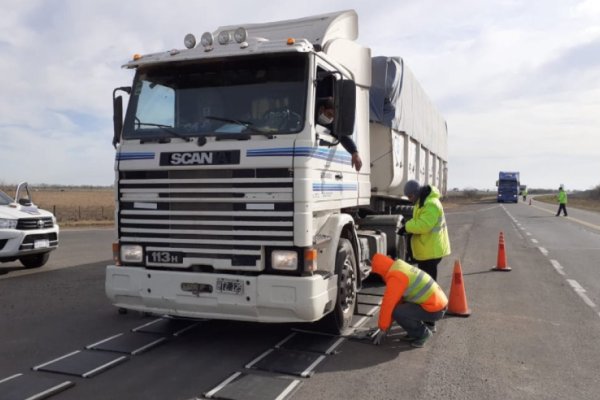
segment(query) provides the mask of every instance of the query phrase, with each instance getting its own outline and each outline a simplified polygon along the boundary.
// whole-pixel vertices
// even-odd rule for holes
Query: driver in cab
[[[318,102],[316,123],[326,128],[331,132],[333,123],[335,118],[335,109],[333,99],[329,97],[322,99]],[[362,168],[362,162],[357,147],[351,136],[342,136],[339,138],[339,142],[347,152],[351,154],[352,158],[352,165],[358,172]]]

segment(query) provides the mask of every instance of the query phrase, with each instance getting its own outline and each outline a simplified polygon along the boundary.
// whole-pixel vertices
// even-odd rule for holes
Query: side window
[[[325,101],[334,101],[334,93],[335,77],[328,71],[321,67],[317,67],[317,75],[316,96],[315,117],[315,121],[318,123],[319,110],[322,106]]]

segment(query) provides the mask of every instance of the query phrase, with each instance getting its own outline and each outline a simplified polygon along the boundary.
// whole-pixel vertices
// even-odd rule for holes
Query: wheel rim
[[[346,257],[343,264],[342,269],[340,273],[339,291],[340,305],[343,313],[347,313],[353,307],[355,299],[355,272],[349,257]]]

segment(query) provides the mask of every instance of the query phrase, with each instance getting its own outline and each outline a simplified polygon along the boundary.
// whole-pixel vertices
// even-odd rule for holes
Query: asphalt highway
[[[195,399],[211,393],[219,384],[236,374],[265,377],[265,388],[273,377],[289,389],[282,398],[303,399],[597,399],[600,392],[600,274],[597,267],[600,256],[600,215],[570,208],[568,217],[555,217],[556,206],[534,203],[465,205],[447,212],[453,254],[442,261],[437,279],[448,292],[455,261],[461,262],[467,301],[472,313],[469,318],[447,317],[438,324],[438,331],[423,349],[414,349],[396,339],[397,329],[380,347],[352,337],[334,340],[334,350],[328,354],[304,352],[313,356],[305,365],[305,376],[255,368],[278,364],[270,358],[290,335],[319,329],[311,324],[268,325],[225,321],[201,321],[190,325],[179,335],[132,332],[135,328],[164,322],[156,317],[136,313],[120,314],[104,297],[104,266],[110,262],[113,230],[62,230],[60,248],[51,257],[48,265],[34,271],[23,271],[17,263],[0,264],[0,400],[9,399],[19,381],[70,383],[75,385],[51,397],[55,399]],[[85,348],[96,343],[109,343],[116,335],[163,339],[158,343],[86,378],[43,370],[45,364],[74,353],[104,353]],[[504,234],[509,272],[492,271],[497,259],[499,232]],[[362,315],[363,327],[375,326],[376,318]],[[246,388],[246,397],[263,388],[259,384]],[[319,337],[309,333],[308,346],[319,341]],[[380,284],[373,280],[371,289],[377,294]]]

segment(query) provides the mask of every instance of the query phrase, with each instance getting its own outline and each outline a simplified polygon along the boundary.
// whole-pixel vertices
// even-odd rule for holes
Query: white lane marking
[[[99,341],[95,343],[85,346],[86,349],[91,349],[94,347],[95,347],[100,344],[107,342],[120,336],[124,334],[122,333],[120,333],[115,335]]]
[[[531,236],[533,235],[529,232],[525,232],[527,236]]]
[[[163,318],[159,318],[155,320],[154,320],[142,325],[132,329],[131,331],[136,332],[142,329],[151,325],[159,322],[165,319]]]
[[[76,350],[76,351],[70,353],[52,360],[37,366],[33,367],[32,369],[36,371],[41,368],[46,366],[63,359],[67,358],[76,354],[80,352],[80,350]]]
[[[294,380],[275,400],[281,400],[285,399],[290,392],[299,384],[300,384],[300,380]]]
[[[34,394],[34,395],[27,398],[24,400],[35,400],[44,399],[48,397],[50,397],[46,395],[52,394],[56,394],[60,389],[70,387],[73,383],[70,381],[66,381],[39,393]]]
[[[111,366],[119,363],[127,359],[127,356],[122,356],[87,372],[81,375],[82,377],[87,378],[92,376],[98,372],[102,371],[102,370],[110,368]]]
[[[567,282],[572,286],[575,291],[583,300],[587,305],[593,308],[597,307],[596,306],[586,294],[585,295],[586,291],[577,281],[571,279],[567,279]]]
[[[548,251],[543,247],[538,247],[540,251],[544,256],[548,256]]]
[[[550,261],[553,266],[559,274],[564,275],[565,275],[563,268],[557,260],[551,259]]]
[[[319,363],[323,361],[326,357],[325,355],[321,355],[304,371],[301,374],[302,377],[308,377],[311,375],[312,371]]]
[[[250,368],[255,364],[261,360],[274,351],[274,349],[270,349],[268,350],[253,360],[249,363],[245,365],[245,368]]]
[[[536,244],[540,243],[537,241],[539,240],[534,239],[531,239],[532,242]]]
[[[236,372],[216,387],[204,395],[204,397],[211,398],[212,398],[213,395],[219,391],[229,383],[242,374],[240,373],[242,372]]]
[[[19,373],[8,377],[1,380],[0,379],[0,383],[3,383],[15,378],[24,375],[21,373]]]

